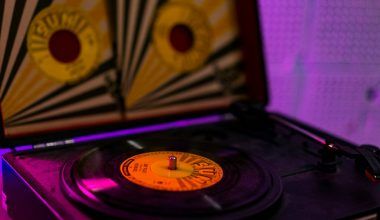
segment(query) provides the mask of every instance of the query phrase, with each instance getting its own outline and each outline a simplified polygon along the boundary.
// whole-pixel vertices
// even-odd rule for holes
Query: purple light
[[[0,147],[0,156],[11,151],[11,149],[7,148],[1,149]]]
[[[29,150],[33,149],[33,145],[22,145],[24,146],[19,146],[15,147],[15,150],[18,151],[22,151]]]
[[[207,124],[219,122],[227,119],[225,115],[211,115],[209,116],[201,117],[197,118],[187,119],[177,121],[146,126],[134,128],[125,129],[121,130],[88,135],[83,136],[75,137],[71,139],[63,140],[52,142],[41,143],[33,145],[24,145],[15,147],[15,151],[23,151],[35,149],[40,148],[44,148],[60,146],[72,144],[77,143],[81,143],[93,141],[119,137],[150,132],[161,131],[175,128],[179,128],[196,125]]]
[[[90,135],[81,136],[73,138],[74,143],[82,143],[91,141],[100,140],[119,137],[124,136],[145,133],[150,132],[161,131],[175,128],[179,128],[196,125],[206,124],[219,122],[224,119],[224,115],[213,115],[209,116],[191,119],[186,119],[172,122],[153,125],[135,128],[126,129],[115,131],[96,134]]]

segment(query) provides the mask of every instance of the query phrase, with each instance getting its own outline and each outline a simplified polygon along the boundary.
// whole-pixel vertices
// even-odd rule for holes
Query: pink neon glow
[[[85,179],[81,181],[86,187],[92,191],[97,192],[95,191],[105,190],[117,187],[117,183],[115,183],[112,179],[106,178],[94,178],[92,179]]]

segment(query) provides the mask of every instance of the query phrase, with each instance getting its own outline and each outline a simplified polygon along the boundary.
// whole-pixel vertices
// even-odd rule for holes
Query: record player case
[[[246,155],[253,161],[262,161],[268,172],[274,176],[270,183],[257,189],[269,188],[262,198],[236,208],[231,208],[205,191],[193,191],[203,193],[202,202],[209,206],[210,214],[200,214],[184,213],[179,216],[166,211],[161,215],[144,211],[128,210],[127,218],[195,218],[224,219],[253,217],[271,219],[316,219],[359,218],[376,219],[380,206],[380,192],[377,185],[365,179],[366,175],[376,181],[379,167],[379,154],[373,146],[366,145],[359,147],[295,120],[264,110],[268,100],[267,86],[258,10],[256,1],[220,1],[212,5],[210,1],[120,1],[115,2],[97,1],[96,9],[101,10],[102,6],[107,5],[107,9],[100,18],[109,31],[102,48],[108,48],[112,56],[80,79],[72,78],[40,93],[40,99],[22,106],[12,106],[6,101],[18,98],[12,91],[13,80],[20,89],[26,86],[19,83],[27,79],[17,68],[9,70],[13,74],[3,75],[2,104],[2,147],[12,147],[12,152],[3,156],[3,204],[12,218],[21,219],[32,217],[38,219],[83,219],[117,217],[92,208],[88,204],[77,201],[75,192],[65,189],[64,178],[66,165],[95,149],[105,149],[120,146],[133,150],[149,149],[149,143],[164,143],[169,146],[193,143],[206,147],[216,146],[222,153],[232,148]],[[186,33],[190,30],[191,47],[196,47],[198,37],[205,33],[213,33],[215,43],[209,43],[208,54],[196,56],[191,62],[182,61],[182,56],[174,63],[166,58],[174,51],[168,50],[160,37],[161,23],[183,30],[178,33],[188,39]],[[83,0],[81,6],[73,5],[62,6],[53,1],[41,0],[34,7],[35,11],[27,16],[27,3],[13,3],[14,17],[24,12],[19,24],[26,22],[29,26],[44,14],[57,13],[62,9],[81,14],[91,13],[90,1]],[[165,18],[177,10],[202,23],[206,19],[211,27],[199,26],[200,32],[192,27],[192,21],[180,14],[173,18],[179,20],[178,25]],[[148,71],[150,64],[154,67],[168,65],[162,69],[158,84],[143,80],[154,76]],[[82,109],[78,107],[90,99],[99,100],[104,97],[105,103],[94,102],[93,109]],[[171,46],[180,50],[188,50],[186,46],[171,42]],[[1,53],[11,54],[17,42]],[[22,48],[26,49],[28,41],[20,36]],[[4,59],[2,68],[7,71],[9,60]],[[29,59],[21,49],[19,59]],[[206,92],[217,82],[216,92]],[[4,5],[13,5],[5,0],[1,9],[5,17]],[[85,7],[81,12],[74,11],[75,7]],[[18,41],[17,33],[9,33]],[[243,163],[239,156],[235,163]],[[239,168],[242,173],[247,172],[244,168]],[[92,18],[84,15],[83,20]],[[234,19],[231,24],[231,10]],[[11,21],[3,18],[3,23]],[[222,27],[226,27],[227,32],[223,32]],[[198,92],[200,96],[191,96]],[[199,81],[190,77],[198,77]],[[80,96],[84,92],[88,96]],[[16,21],[11,24],[17,26]]]

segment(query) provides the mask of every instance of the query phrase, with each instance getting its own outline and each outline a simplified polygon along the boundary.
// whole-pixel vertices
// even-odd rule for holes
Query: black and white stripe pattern
[[[119,0],[117,8],[117,50],[120,57],[119,64],[122,73],[121,88],[126,101],[133,99],[132,104],[127,103],[127,115],[136,111],[140,112],[142,111],[162,108],[170,106],[179,106],[183,104],[202,102],[207,100],[236,97],[241,98],[245,93],[245,80],[243,72],[243,67],[239,45],[240,45],[237,31],[234,29],[229,29],[224,33],[216,37],[212,43],[212,51],[207,61],[201,67],[194,71],[174,74],[161,84],[147,92],[143,88],[140,92],[132,91],[136,87],[142,87],[146,86],[142,81],[146,80],[146,84],[155,84],[150,81],[159,80],[159,72],[165,72],[166,65],[161,62],[158,56],[154,59],[151,58],[155,50],[152,38],[152,31],[154,23],[154,17],[159,11],[161,6],[171,1],[127,1]],[[231,12],[230,7],[233,3],[229,1],[214,1],[218,6],[212,11],[203,11],[209,18],[210,25],[217,25],[221,20],[226,18],[226,14]],[[206,2],[200,1],[194,1],[193,4],[203,10],[201,5]],[[227,84],[223,78],[226,74],[231,76]],[[134,97],[137,93],[139,96],[136,102]],[[140,76],[139,81],[135,80]],[[146,78],[141,80],[141,77]]]
[[[128,92],[128,88],[131,88],[131,84],[146,52],[151,41],[151,36],[152,24],[157,8],[165,1],[155,0],[130,0],[132,1],[117,0],[117,37],[118,44],[117,48],[118,54],[120,60],[119,63],[121,70],[122,93],[125,94]]]
[[[0,75],[0,95],[6,135],[10,135],[33,131],[55,129],[67,127],[83,126],[87,123],[95,123],[94,118],[100,122],[110,120],[120,120],[120,115],[117,103],[110,93],[110,88],[114,85],[108,85],[106,78],[110,81],[115,81],[116,76],[114,64],[114,59],[112,53],[108,55],[102,56],[102,60],[98,67],[85,79],[74,84],[68,84],[53,82],[55,86],[47,87],[44,80],[38,80],[45,76],[36,74],[39,70],[31,60],[28,54],[26,44],[26,37],[29,25],[34,17],[43,9],[55,4],[55,1],[49,0],[5,0],[0,2],[0,18],[1,23],[0,46],[0,66],[1,70]],[[32,97],[32,101],[27,100],[29,93],[38,94],[38,97]],[[30,74],[21,75],[21,70],[30,69]],[[82,0],[81,4],[85,5],[87,0]]]

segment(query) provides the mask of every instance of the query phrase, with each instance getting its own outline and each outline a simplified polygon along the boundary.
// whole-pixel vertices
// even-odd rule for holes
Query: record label
[[[162,59],[169,65],[176,70],[180,72],[193,70],[202,65],[209,55],[211,48],[211,40],[212,34],[206,15],[193,4],[177,1],[164,5],[160,10],[154,25],[153,36],[154,44],[158,53],[160,54]]]
[[[29,28],[27,38],[27,45],[28,51],[31,57],[44,74],[58,81],[67,83],[74,82],[88,75],[96,66],[99,56],[99,42],[95,28],[91,25],[90,20],[86,18],[85,13],[78,9],[62,6],[49,7],[41,11],[32,21]]]
[[[141,186],[157,190],[174,191],[190,191],[202,189],[213,185],[219,182],[223,176],[223,170],[217,163],[205,157],[190,153],[174,151],[157,151],[155,152],[151,152],[139,154],[131,157],[123,161],[120,167],[121,174],[128,180]],[[169,169],[169,157],[175,157],[178,161],[175,169]]]

